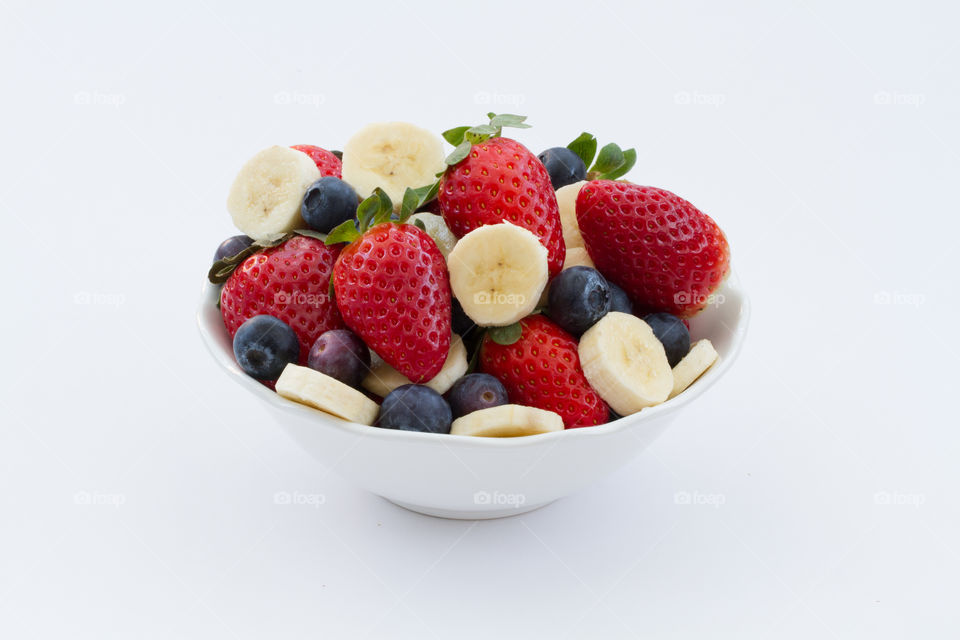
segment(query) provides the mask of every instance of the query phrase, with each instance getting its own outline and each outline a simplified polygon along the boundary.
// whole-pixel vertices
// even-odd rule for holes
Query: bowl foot
[[[466,520],[482,520],[509,517],[530,512],[552,503],[553,501],[530,505],[521,505],[514,507],[501,507],[489,509],[465,510],[458,510],[442,509],[406,503],[385,498],[390,502],[405,509],[421,514],[440,518]]]

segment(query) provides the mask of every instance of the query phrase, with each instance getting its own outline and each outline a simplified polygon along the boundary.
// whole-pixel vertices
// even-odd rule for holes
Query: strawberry
[[[327,330],[343,328],[343,321],[335,303],[329,296],[329,280],[340,248],[326,246],[323,241],[314,238],[296,235],[278,245],[246,257],[233,272],[223,286],[220,298],[220,310],[231,339],[244,321],[258,314],[271,315],[285,322],[292,327],[300,342],[300,363],[305,365],[310,348],[316,339]]]
[[[714,221],[684,199],[663,189],[607,180],[588,182],[579,192],[576,204],[577,219],[587,250],[597,269],[607,278],[624,289],[637,307],[636,312],[665,311],[681,317],[691,317],[707,305],[711,296],[729,272],[730,252],[726,237]]]
[[[338,178],[342,178],[342,164],[340,159],[330,151],[314,145],[294,145],[290,147],[306,154],[313,160],[320,172],[321,176],[330,176]]]
[[[511,402],[556,412],[562,417],[566,428],[597,425],[607,422],[610,409],[588,382],[580,366],[577,341],[557,325],[542,315],[532,315],[520,321],[521,333],[515,342],[506,345],[495,342],[489,331],[484,337],[480,350],[479,361],[481,369],[499,379],[505,386]]]
[[[462,237],[477,227],[507,221],[532,231],[548,250],[549,268],[551,278],[561,270],[565,255],[565,247],[556,196],[546,169],[537,157],[519,142],[499,136],[502,126],[522,126],[523,117],[491,114],[491,124],[471,128],[461,127],[444,133],[444,137],[458,148],[446,161],[451,165],[441,177],[438,198],[442,217],[455,236]]]
[[[327,244],[345,241],[351,242],[341,252],[333,271],[333,284],[338,305],[346,325],[363,339],[366,344],[389,364],[415,383],[428,381],[439,373],[448,354],[451,337],[451,296],[445,260],[432,238],[418,227],[404,222],[409,210],[396,222],[389,221],[394,209],[389,197],[379,189],[358,207],[359,229],[351,219],[330,232]]]

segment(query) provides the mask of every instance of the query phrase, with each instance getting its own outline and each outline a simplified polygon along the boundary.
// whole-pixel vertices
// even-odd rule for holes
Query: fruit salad
[[[716,223],[686,200],[664,189],[635,184],[623,178],[636,164],[636,152],[583,133],[566,146],[550,148],[537,155],[503,131],[529,128],[524,116],[490,113],[482,125],[453,127],[440,135],[406,122],[373,123],[353,135],[340,152],[312,145],[274,146],[255,154],[240,170],[229,191],[226,208],[241,233],[218,246],[208,278],[220,288],[219,306],[239,368],[283,397],[344,420],[376,428],[466,436],[517,437],[600,425],[663,403],[683,392],[719,359],[709,339],[692,339],[687,320],[705,308],[730,271],[728,240]]]

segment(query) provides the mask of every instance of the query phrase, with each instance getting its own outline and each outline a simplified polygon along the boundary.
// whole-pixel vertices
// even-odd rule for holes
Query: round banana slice
[[[442,216],[426,212],[412,214],[407,222],[413,225],[418,219],[422,222],[425,231],[435,242],[442,255],[447,258],[449,254],[457,243],[457,238],[447,226],[442,217]]]
[[[469,317],[480,326],[505,326],[517,322],[535,309],[548,279],[548,252],[532,232],[518,226],[506,222],[478,227],[461,238],[449,255],[447,261],[452,291]]]
[[[466,373],[468,367],[467,352],[459,335],[453,334],[448,354],[442,369],[434,378],[422,384],[441,394],[446,393],[458,379]],[[386,397],[390,392],[399,387],[411,383],[408,378],[381,359],[377,358],[377,362],[371,364],[371,369],[362,382],[362,386],[369,391],[381,397]]]
[[[361,392],[329,376],[310,368],[292,364],[287,365],[276,383],[276,392],[286,398],[312,407],[349,421],[372,426],[379,413],[379,405],[368,398]]]
[[[565,245],[568,252],[572,248],[584,247],[585,244],[579,229],[576,212],[576,201],[580,190],[588,181],[581,181],[559,188],[556,193]]]
[[[490,437],[517,437],[559,431],[564,429],[562,417],[554,412],[522,405],[508,404],[475,411],[453,421],[450,434]]]
[[[237,228],[255,240],[273,240],[290,231],[304,226],[300,213],[302,201],[307,188],[322,176],[313,161],[306,153],[282,146],[274,146],[255,154],[241,169],[230,189],[227,200],[227,208]]]
[[[610,407],[622,417],[665,401],[673,388],[673,374],[668,362],[664,348],[648,324],[636,316],[619,312],[610,312],[582,335],[578,349],[581,365],[587,380]]]
[[[417,188],[433,183],[436,179],[436,174],[445,169],[445,153],[442,139],[435,133],[406,122],[371,123],[356,133],[344,146],[342,162],[342,178],[353,187],[361,198],[371,195],[376,187],[381,187],[398,207],[407,188]]]
[[[720,356],[708,339],[701,339],[692,345],[688,353],[673,369],[673,388],[669,398],[675,397],[687,388],[712,366]]]

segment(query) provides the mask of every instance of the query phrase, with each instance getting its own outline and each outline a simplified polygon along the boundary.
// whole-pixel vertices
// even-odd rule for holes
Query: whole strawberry
[[[351,220],[333,230],[327,238],[328,243],[349,241],[334,265],[333,282],[337,303],[346,325],[386,362],[414,382],[427,382],[439,373],[448,354],[451,337],[451,296],[445,259],[432,238],[417,226],[403,223],[404,216],[397,222],[389,221],[393,208],[386,194],[378,190],[358,208],[359,228]]]
[[[278,245],[246,257],[224,283],[220,297],[220,307],[225,326],[232,338],[242,323],[251,317],[262,314],[273,316],[288,324],[295,332],[300,344],[300,364],[306,363],[309,351],[315,340],[327,330],[343,328],[343,321],[335,303],[329,295],[329,281],[340,247],[325,245],[323,241],[314,238],[296,235]]]
[[[596,267],[606,278],[624,289],[633,301],[636,312],[665,311],[681,317],[690,317],[705,307],[729,271],[730,251],[726,237],[714,221],[687,201],[664,189],[608,180],[588,182],[578,193],[576,205],[577,221],[588,252]]]
[[[458,238],[478,227],[507,221],[532,231],[548,250],[549,270],[551,277],[561,270],[565,255],[565,249],[557,199],[547,170],[538,158],[519,142],[499,136],[502,126],[524,126],[523,117],[491,114],[491,124],[470,128],[462,127],[445,132],[444,137],[458,147],[447,160],[450,166],[441,178],[438,197],[441,213],[447,225]]]
[[[314,145],[294,145],[290,147],[306,154],[313,160],[320,172],[321,176],[330,176],[340,178],[342,177],[342,163],[340,159],[330,151]]]
[[[580,366],[577,341],[557,325],[541,315],[532,315],[520,321],[521,335],[513,344],[499,344],[487,333],[482,342],[479,359],[481,370],[499,379],[506,389],[511,402],[556,412],[562,417],[566,428],[603,424],[608,420],[609,408],[588,382]]]

